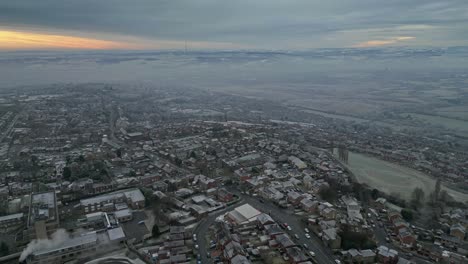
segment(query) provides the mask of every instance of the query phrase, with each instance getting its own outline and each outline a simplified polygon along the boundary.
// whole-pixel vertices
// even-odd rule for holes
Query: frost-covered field
[[[387,193],[399,193],[402,198],[409,199],[414,188],[419,187],[425,191],[426,197],[434,190],[435,184],[435,179],[416,170],[408,168],[395,164],[381,160],[361,154],[349,152],[349,157],[348,164],[350,168],[356,176],[358,181]],[[443,189],[446,189],[451,196],[460,201],[468,201],[468,195],[460,192],[443,187]]]

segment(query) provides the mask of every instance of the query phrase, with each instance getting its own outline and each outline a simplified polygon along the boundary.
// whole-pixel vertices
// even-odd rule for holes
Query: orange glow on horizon
[[[0,30],[0,49],[7,50],[36,49],[93,49],[97,50],[112,49],[131,49],[136,47],[127,43],[79,37],[59,35],[11,31],[6,31]]]
[[[376,47],[394,44],[404,41],[415,39],[415,37],[409,36],[398,36],[400,37],[396,37],[384,40],[372,40],[364,42],[359,43],[353,46],[353,47],[362,48],[372,47]]]

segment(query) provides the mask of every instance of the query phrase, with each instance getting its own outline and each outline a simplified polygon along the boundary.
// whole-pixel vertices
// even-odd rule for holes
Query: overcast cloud
[[[265,49],[303,49],[323,47],[366,47],[394,45],[415,46],[447,46],[466,45],[468,41],[468,0],[276,0],[135,0],[13,0],[0,2],[0,30],[13,30],[77,36],[120,41],[135,39],[150,43],[161,41],[165,43],[182,43],[187,42],[197,48],[209,48],[217,43],[227,43],[218,47]]]

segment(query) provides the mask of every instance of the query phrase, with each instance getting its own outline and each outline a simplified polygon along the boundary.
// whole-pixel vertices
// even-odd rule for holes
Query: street
[[[290,231],[285,230],[290,236],[301,248],[303,244],[307,244],[308,248],[304,252],[314,251],[316,255],[315,259],[316,259],[318,263],[334,263],[334,258],[332,253],[330,249],[324,247],[321,240],[314,233],[310,233],[312,239],[307,239],[305,236],[304,225],[300,221],[297,216],[288,214],[286,210],[282,209],[271,203],[267,201],[262,203],[254,197],[252,197],[236,192],[235,193],[244,199],[246,203],[248,203],[257,209],[266,213],[269,213],[272,218],[279,224],[286,223],[293,229]],[[299,239],[294,238],[294,234],[298,234]]]
[[[241,198],[240,201],[231,205],[220,211],[217,211],[212,214],[209,214],[207,218],[202,220],[198,227],[196,229],[194,233],[197,235],[197,242],[194,244],[198,244],[199,246],[198,252],[200,252],[201,258],[201,262],[204,263],[210,263],[208,259],[206,253],[210,250],[207,246],[206,240],[205,237],[208,232],[209,227],[212,225],[217,217],[238,206],[245,204],[242,200]]]

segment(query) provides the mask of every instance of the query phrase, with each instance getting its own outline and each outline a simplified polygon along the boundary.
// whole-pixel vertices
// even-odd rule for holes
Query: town
[[[0,263],[228,263],[238,264],[259,263],[399,263],[468,263],[468,245],[466,230],[468,226],[468,208],[462,192],[459,196],[451,186],[468,184],[467,148],[451,135],[420,131],[418,136],[371,124],[364,125],[317,115],[270,101],[186,88],[167,88],[153,89],[140,85],[90,83],[86,84],[61,84],[30,88],[26,87],[2,91],[0,105],[3,114],[0,118]],[[418,188],[402,194],[389,193],[359,181],[348,161],[349,152],[365,154],[427,174],[436,179],[430,189]]]

